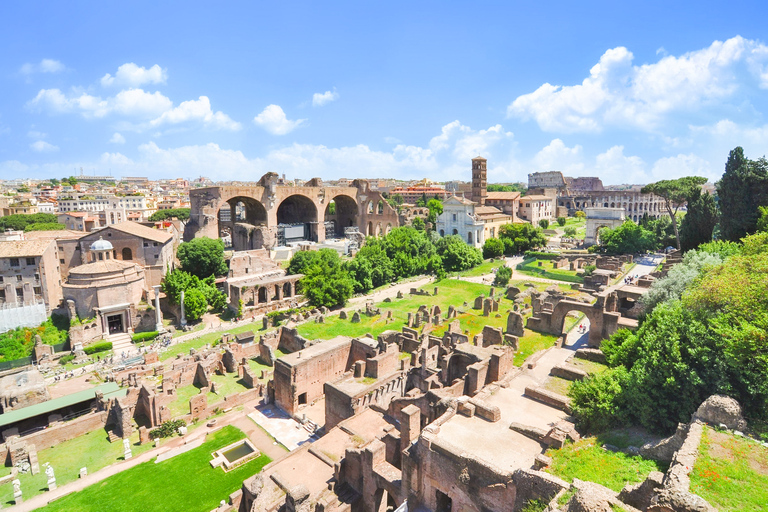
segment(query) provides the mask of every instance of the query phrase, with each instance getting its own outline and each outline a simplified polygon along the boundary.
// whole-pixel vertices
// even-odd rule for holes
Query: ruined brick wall
[[[104,427],[106,424],[108,414],[105,410],[100,412],[90,413],[70,421],[60,423],[41,431],[26,436],[22,439],[29,444],[34,444],[38,451],[43,449],[52,447],[65,441],[67,441]]]

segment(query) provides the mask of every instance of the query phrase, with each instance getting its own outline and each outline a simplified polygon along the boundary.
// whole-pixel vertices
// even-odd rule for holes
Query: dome
[[[100,251],[113,250],[113,245],[109,242],[104,240],[100,236],[100,239],[94,242],[90,247],[90,251]]]

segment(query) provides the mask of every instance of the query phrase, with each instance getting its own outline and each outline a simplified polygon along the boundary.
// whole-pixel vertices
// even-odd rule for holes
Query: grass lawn
[[[207,393],[207,402],[210,406],[220,401],[226,396],[234,394],[248,390],[243,381],[237,377],[236,373],[222,375],[214,374],[209,377],[214,382],[217,393]],[[189,400],[200,392],[200,388],[194,385],[187,385],[177,389],[177,398],[168,405],[173,418],[174,417],[189,413]]]
[[[734,436],[705,427],[700,448],[700,452],[691,474],[691,490],[704,498],[712,505],[722,512],[749,512],[764,511],[768,509],[768,449],[749,439]]]
[[[157,464],[153,460],[136,466],[104,480],[81,491],[64,497],[42,509],[48,511],[132,512],[138,510],[145,512],[165,512],[169,511],[206,512],[216,508],[219,502],[241,487],[244,479],[257,473],[271,460],[265,454],[227,473],[220,468],[212,468],[209,463],[215,450],[244,438],[243,432],[232,426],[227,426],[209,436],[202,446]]]
[[[562,395],[567,396],[569,390],[573,382],[562,378],[553,376],[549,376],[545,381],[543,387],[548,390]]]
[[[521,366],[527,358],[537,352],[548,348],[554,345],[558,337],[557,335],[536,332],[525,329],[526,335],[519,340],[519,349],[515,354],[513,362],[517,366]]]
[[[87,467],[89,474],[123,459],[123,442],[110,443],[103,428],[68,441],[62,442],[51,448],[43,449],[38,452],[38,459],[41,471],[37,475],[25,474],[20,474],[19,478],[24,498],[28,499],[43,492],[47,492],[47,478],[43,464],[47,462],[53,467],[58,485],[60,486],[78,479],[80,468]],[[136,456],[152,448],[153,444],[138,445],[139,435],[136,429],[130,438],[132,445],[132,454]],[[10,482],[0,487],[0,502],[8,505],[12,504],[13,496],[13,489]]]
[[[583,283],[583,278],[574,271],[565,269],[558,269],[554,268],[554,261],[550,260],[528,259],[519,264],[516,269],[519,273],[539,277],[575,283]]]
[[[614,436],[609,438],[597,437],[584,438],[575,443],[568,443],[559,450],[549,449],[546,454],[554,459],[547,471],[569,482],[575,478],[598,483],[618,492],[628,483],[638,483],[644,480],[651,471],[666,471],[667,467],[662,463],[637,456],[631,456],[624,453],[605,450],[601,447],[603,443],[607,443],[622,447],[616,444],[618,437]]]
[[[506,264],[505,258],[500,260],[491,261],[489,260],[484,262],[476,267],[473,268],[466,271],[455,273],[458,275],[464,277],[473,277],[480,276],[492,273],[494,269],[498,268]]]
[[[262,329],[261,321],[236,326],[227,330],[208,333],[196,338],[171,346],[167,351],[160,354],[160,360],[163,361],[174,357],[178,354],[188,354],[191,348],[198,350],[207,344],[217,342],[225,332],[233,334],[237,334],[248,331],[252,331],[259,334],[263,334],[267,332]]]

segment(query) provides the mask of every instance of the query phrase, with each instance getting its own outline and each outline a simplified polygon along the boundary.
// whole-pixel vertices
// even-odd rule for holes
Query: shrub
[[[622,391],[629,379],[627,370],[621,366],[588,377],[582,381],[575,381],[569,391],[573,411],[578,420],[580,426],[592,432],[601,432],[618,425],[622,423],[622,417],[620,413],[622,401]]]
[[[555,253],[544,252],[538,251],[528,251],[524,253],[525,259],[555,260],[561,256]]]
[[[550,222],[549,224],[549,220],[545,219],[541,219],[539,222],[539,226],[543,229],[548,229]]]
[[[68,355],[63,356],[58,360],[60,365],[64,365],[74,360],[74,355],[70,354]]]
[[[158,331],[152,331],[148,332],[134,333],[132,336],[132,341],[135,343],[143,342],[148,340],[152,340],[158,336]]]
[[[557,222],[561,227],[565,225],[566,223],[566,218],[564,217],[557,217]]]
[[[186,425],[185,421],[181,419],[165,421],[160,427],[154,429],[149,432],[149,436],[153,439],[170,437],[176,434],[178,428],[182,427]]]
[[[494,281],[494,286],[506,286],[509,282],[512,275],[512,268],[505,266],[503,266],[498,268]]]
[[[487,259],[499,257],[503,255],[505,246],[503,241],[499,239],[495,238],[489,238],[484,244],[482,250],[484,259]]]
[[[564,234],[565,232],[566,237],[573,238],[575,237],[577,233],[577,229],[575,227],[569,226],[564,229]]]
[[[96,343],[88,346],[84,348],[85,354],[90,355],[96,353],[105,351],[112,350],[113,346],[112,342],[99,342],[101,343]]]
[[[584,276],[591,276],[596,269],[597,268],[596,265],[586,265],[584,268]]]

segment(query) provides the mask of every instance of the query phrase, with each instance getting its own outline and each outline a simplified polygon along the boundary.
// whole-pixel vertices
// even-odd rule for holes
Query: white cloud
[[[312,105],[316,107],[320,107],[325,105],[338,99],[339,96],[334,87],[334,91],[327,91],[323,93],[314,93],[312,100]]]
[[[63,71],[67,68],[59,61],[51,59],[42,59],[39,64],[26,63],[21,67],[20,72],[25,75],[30,75],[34,73],[58,73]]]
[[[583,172],[584,168],[583,159],[583,148],[579,144],[569,148],[561,139],[557,138],[552,140],[548,145],[543,148],[533,157],[532,162],[534,171],[560,171],[567,175],[579,174]]]
[[[643,184],[648,182],[645,163],[639,156],[628,156],[624,155],[624,146],[613,146],[603,153],[597,155],[594,167],[590,173],[601,178],[606,184],[624,183],[635,184]]]
[[[241,124],[233,120],[221,111],[215,112],[212,111],[209,98],[205,96],[200,96],[198,100],[191,100],[183,102],[177,107],[163,112],[161,116],[151,121],[151,126],[156,126],[164,124],[176,124],[192,120],[200,121],[213,128],[229,130],[235,131],[241,129]]]
[[[125,137],[121,134],[117,132],[115,132],[108,142],[118,144],[124,144],[126,141]]]
[[[28,137],[35,139],[43,139],[47,137],[47,134],[36,130],[30,130],[27,134]]]
[[[108,73],[100,79],[102,87],[119,86],[124,86],[137,87],[146,84],[165,84],[167,80],[167,70],[161,68],[156,64],[148,69],[138,66],[133,62],[120,65],[114,77]]]
[[[45,111],[49,113],[63,113],[76,112],[87,118],[93,117],[100,118],[114,112],[130,117],[147,118],[156,117],[172,107],[172,101],[158,92],[150,93],[140,89],[130,89],[121,91],[113,97],[104,99],[100,97],[75,91],[68,97],[58,89],[43,89],[38,92],[37,96],[27,103],[27,107],[35,111]]]
[[[31,149],[37,152],[44,153],[56,152],[59,151],[59,147],[42,140],[39,140],[29,145]]]
[[[286,115],[280,106],[272,104],[267,106],[261,113],[254,118],[255,123],[274,135],[284,135],[292,131],[307,119],[299,119],[295,121],[291,121],[287,119]]]
[[[763,88],[768,88],[768,47],[759,42],[737,36],[723,42],[715,41],[709,47],[684,54],[678,57],[663,55],[656,63],[633,66],[633,54],[623,46],[606,51],[581,84],[566,86],[544,84],[535,91],[518,97],[508,106],[507,116],[525,119],[534,119],[543,130],[557,132],[599,132],[606,126],[631,127],[652,131],[662,127],[672,113],[694,116],[707,116],[731,100],[738,105],[745,99],[739,92],[747,89],[754,83]]]
[[[703,176],[715,181],[720,178],[722,172],[713,172],[711,164],[707,161],[696,155],[692,154],[680,154],[675,156],[661,158],[655,162],[651,172],[651,178],[647,180],[650,182],[666,179],[674,179],[686,176]]]

